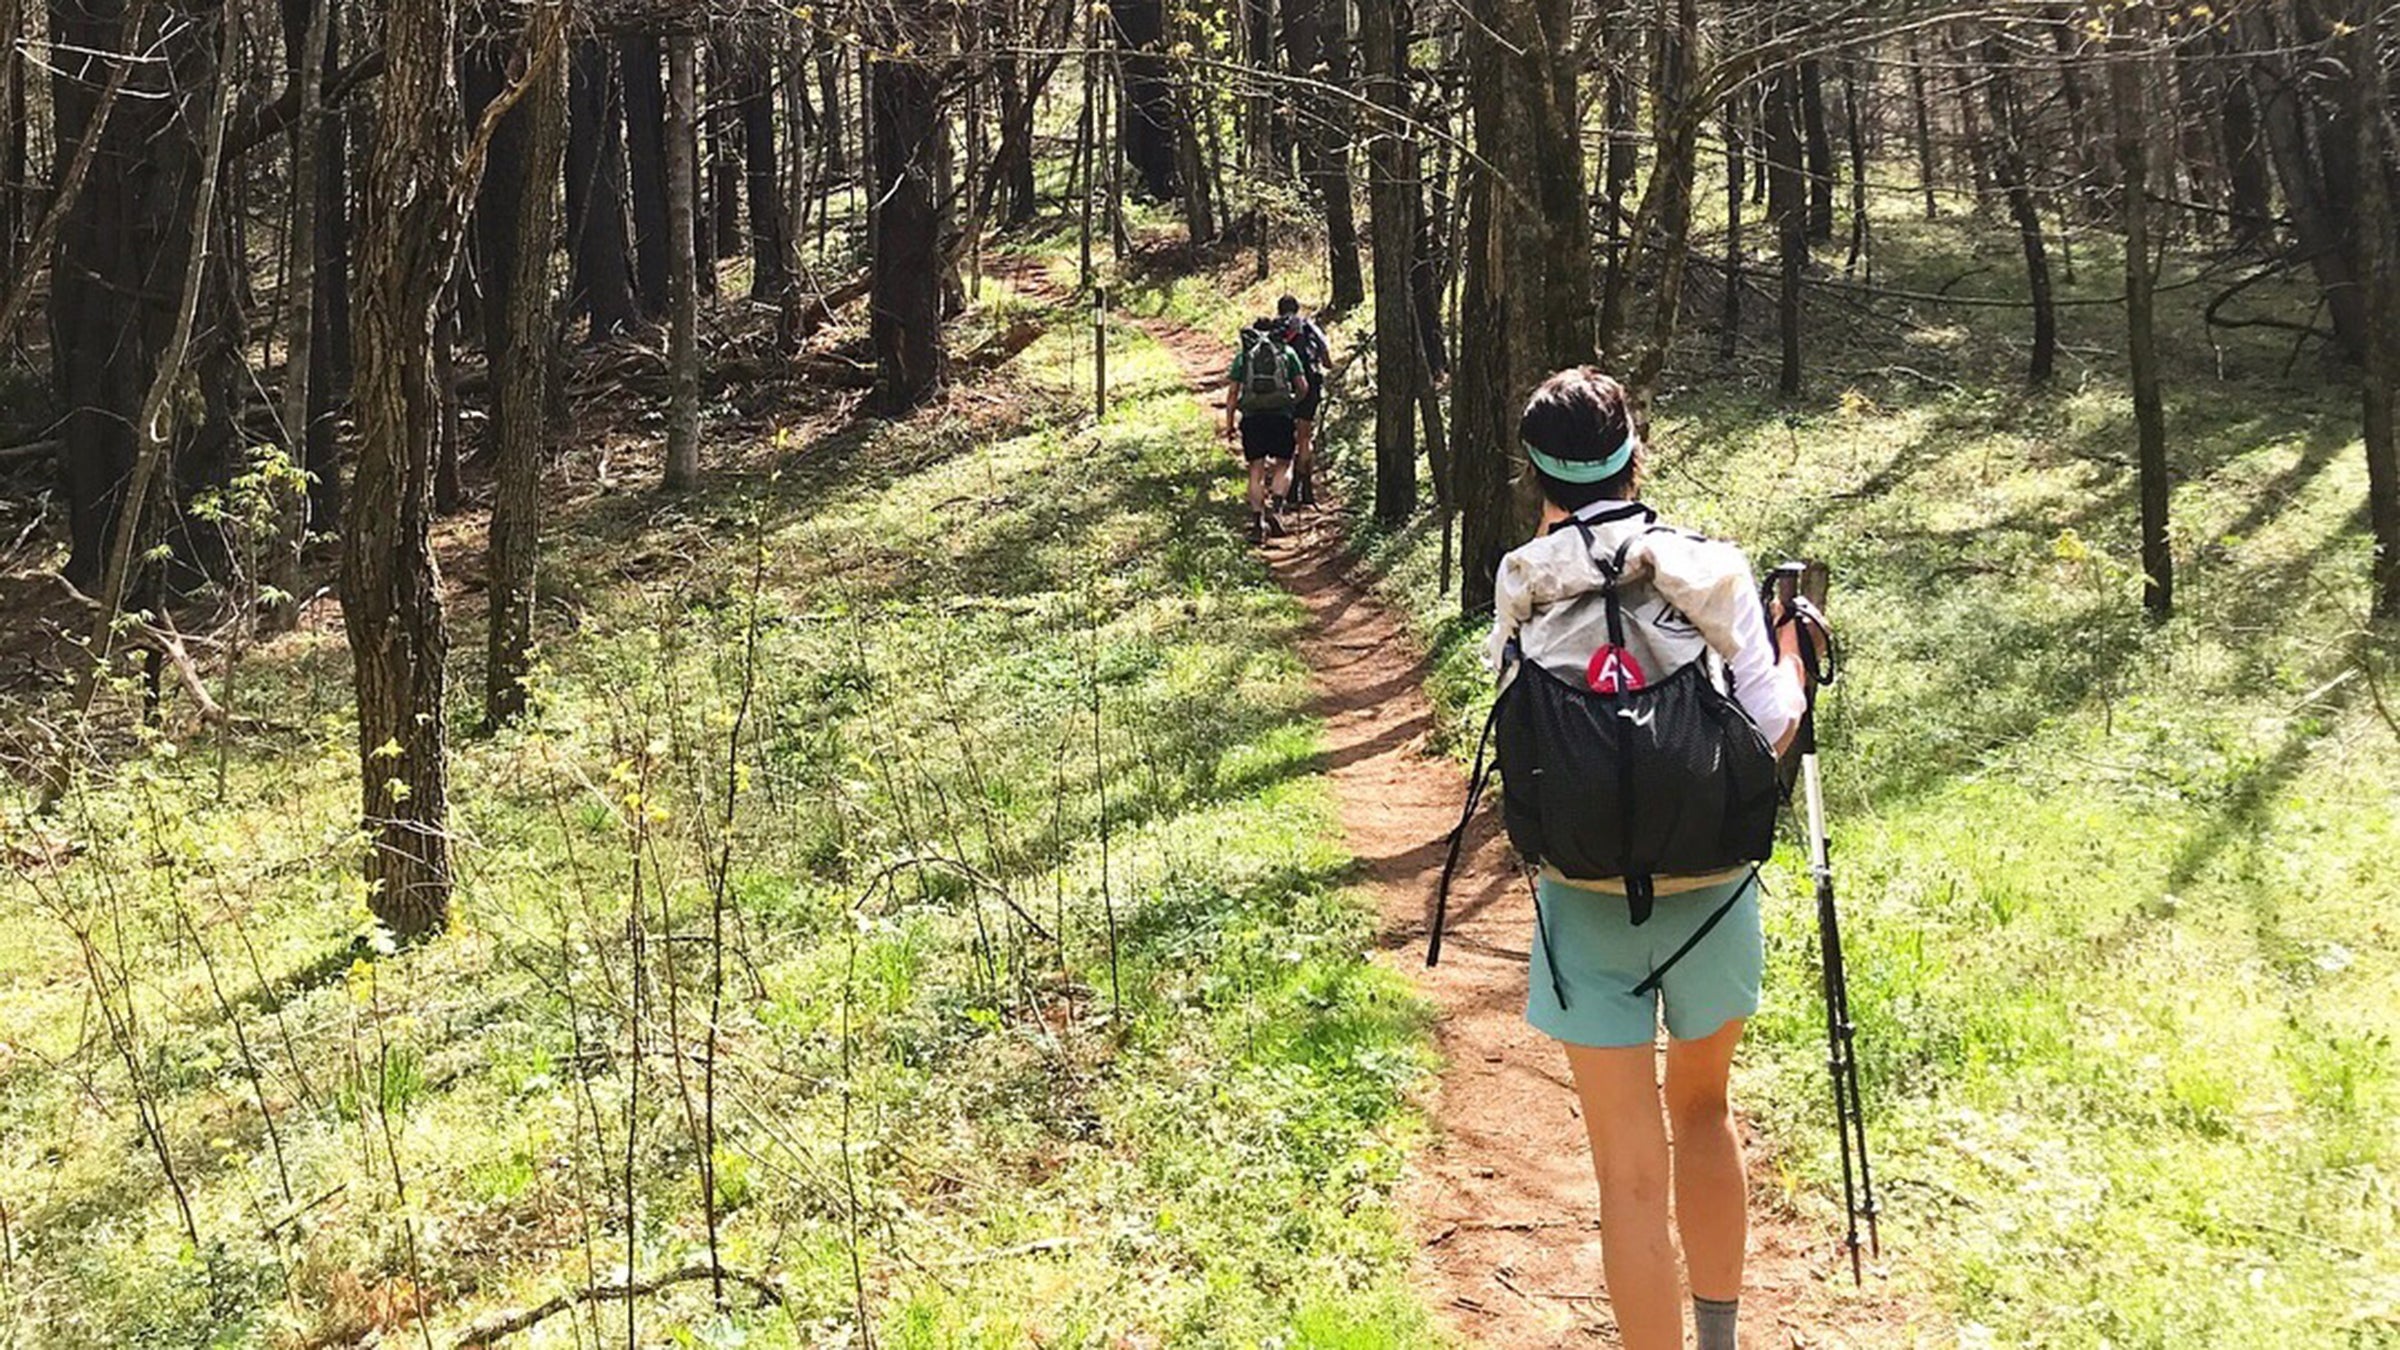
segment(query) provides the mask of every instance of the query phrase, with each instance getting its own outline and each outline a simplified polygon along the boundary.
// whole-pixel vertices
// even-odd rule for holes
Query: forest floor
[[[1325,764],[1347,847],[1381,919],[1377,943],[1382,960],[1411,977],[1436,1010],[1432,1029],[1442,1066],[1425,1102],[1433,1133],[1398,1198],[1416,1241],[1419,1284],[1453,1330],[1473,1345],[1559,1348],[1615,1343],[1598,1251],[1599,1207],[1588,1144],[1563,1053],[1523,1021],[1527,937],[1534,921],[1530,892],[1492,812],[1480,812],[1458,866],[1443,966],[1423,966],[1428,912],[1467,785],[1459,764],[1434,744],[1435,714],[1423,687],[1429,669],[1406,616],[1390,609],[1350,554],[1343,505],[1330,491],[1320,508],[1293,516],[1291,532],[1262,546],[1272,575],[1303,604],[1310,621],[1295,637],[1325,730]],[[1893,1297],[1880,1269],[1872,1288],[1852,1290],[1837,1234],[1777,1201],[1772,1153],[1753,1132],[1747,1142],[1756,1196],[1744,1313],[1753,1343],[1797,1349],[1905,1344],[1924,1313]],[[1158,318],[1140,326],[1176,357],[1203,403],[1217,407],[1226,352],[1221,335]],[[1329,454],[1359,456],[1359,446],[1329,446]]]

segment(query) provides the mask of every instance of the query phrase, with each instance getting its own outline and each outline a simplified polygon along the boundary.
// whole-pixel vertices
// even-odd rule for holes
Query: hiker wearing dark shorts
[[[1309,386],[1294,410],[1295,445],[1291,500],[1298,506],[1314,506],[1313,451],[1315,426],[1323,400],[1324,373],[1331,367],[1331,352],[1325,334],[1312,318],[1301,314],[1298,298],[1286,293],[1278,299],[1278,318],[1285,342],[1300,359]]]
[[[1531,395],[1518,430],[1543,498],[1540,533],[1502,560],[1490,661],[1504,675],[1503,695],[1539,709],[1572,699],[1616,719],[1656,716],[1660,742],[1693,744],[1700,722],[1732,750],[1695,790],[1625,747],[1641,744],[1632,730],[1610,733],[1614,759],[1576,745],[1582,764],[1548,744],[1533,746],[1498,716],[1503,774],[1513,752],[1545,766],[1546,781],[1510,782],[1510,796],[1544,793],[1533,810],[1548,814],[1555,802],[1608,800],[1598,832],[1576,836],[1550,818],[1525,828],[1542,842],[1527,1020],[1565,1047],[1600,1186],[1605,1282],[1625,1350],[1682,1350],[1682,1290],[1688,1286],[1701,1350],[1733,1350],[1747,1234],[1745,1166],[1727,1100],[1730,1065],[1746,1021],[1758,1009],[1764,956],[1756,864],[1773,847],[1773,759],[1790,744],[1804,709],[1809,676],[1792,619],[1761,605],[1748,561],[1736,546],[1667,527],[1637,499],[1645,455],[1618,382],[1593,367],[1559,371]],[[1734,863],[1695,875],[1623,874],[1620,859],[1673,856],[1673,849]],[[1690,826],[1690,811],[1664,801],[1685,790],[1724,802],[1757,828]],[[1696,829],[1743,843],[1659,844],[1642,833]],[[1691,713],[1684,729],[1664,730],[1678,699]],[[1669,1198],[1689,1280],[1678,1280]],[[1663,1094],[1656,1047],[1662,1019],[1666,1036]],[[1643,689],[1657,702],[1634,704],[1622,696]],[[1571,875],[1559,859],[1583,857]]]
[[[1294,413],[1310,386],[1299,356],[1283,342],[1279,322],[1262,317],[1242,332],[1240,349],[1227,372],[1224,433],[1230,443],[1239,431],[1239,444],[1248,468],[1248,537],[1254,543],[1282,530],[1281,508],[1289,492],[1297,437]]]

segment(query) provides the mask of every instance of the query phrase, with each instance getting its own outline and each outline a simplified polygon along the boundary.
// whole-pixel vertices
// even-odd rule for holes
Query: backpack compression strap
[[[1620,735],[1618,750],[1617,792],[1621,816],[1620,831],[1621,849],[1619,870],[1629,910],[1629,923],[1638,928],[1652,916],[1655,897],[1653,876],[1637,868],[1633,857],[1635,760],[1633,737],[1628,726]],[[1628,651],[1620,589],[1625,562],[1631,545],[1630,539],[1616,550],[1612,558],[1598,562],[1606,579],[1603,594],[1608,641],[1620,651]]]
[[[1752,888],[1762,884],[1759,867],[1754,864],[1745,877],[1728,898],[1715,909],[1680,946],[1629,992],[1634,997],[1644,996],[1657,989],[1666,973],[1692,951]]]

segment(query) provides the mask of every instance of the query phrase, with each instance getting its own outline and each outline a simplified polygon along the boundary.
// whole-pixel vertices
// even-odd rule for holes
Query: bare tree
[[[2116,150],[2125,236],[2125,291],[2131,383],[2137,423],[2142,550],[2146,606],[2154,617],[2164,618],[2172,611],[2173,563],[2168,524],[2169,498],[2164,417],[2153,317],[2153,260],[2149,232],[2149,110],[2145,105],[2142,37],[2137,33],[2118,36],[2109,66],[2109,89],[2116,130]],[[2138,10],[2119,18],[2119,24],[2138,24]]]
[[[433,367],[436,310],[453,264],[461,222],[458,102],[453,79],[455,0],[416,0],[387,7],[383,22],[384,71],[362,202],[354,344],[358,366],[352,394],[359,443],[341,560],[344,618],[355,670],[368,901],[379,922],[401,939],[423,936],[446,925],[452,880],[448,834],[445,679],[448,643],[431,531],[439,407]]]
[[[930,50],[931,17],[921,0],[896,0],[880,8],[878,42],[884,53],[872,62],[870,147],[876,209],[872,225],[872,339],[879,363],[878,404],[887,412],[900,412],[924,402],[945,378],[946,356],[941,328],[943,279],[947,271],[941,247],[943,204],[935,186],[943,124],[938,102],[942,76],[940,64]]]
[[[525,708],[540,522],[538,490],[547,444],[549,390],[557,329],[553,299],[553,258],[557,244],[559,178],[566,134],[565,61],[556,59],[525,74],[528,90],[495,134],[492,159],[480,208],[491,244],[486,257],[497,284],[487,331],[498,339],[487,355],[493,377],[494,487],[487,548],[488,602],[484,714],[488,725],[514,720]],[[528,22],[564,26],[564,3],[550,3]],[[513,174],[499,172],[502,137],[510,139]],[[557,54],[562,44],[553,39],[541,48]]]
[[[588,318],[594,339],[629,329],[636,316],[626,218],[627,166],[618,71],[604,42],[587,38],[575,41],[570,60],[569,131],[565,162],[566,213],[575,307]]]
[[[1368,102],[1374,111],[1367,147],[1370,215],[1373,246],[1376,385],[1375,519],[1388,527],[1401,523],[1416,509],[1417,477],[1414,431],[1421,370],[1410,280],[1421,201],[1417,194],[1417,150],[1407,118],[1408,36],[1410,25],[1405,0],[1362,0],[1359,13]]]
[[[668,306],[670,330],[668,361],[670,404],[668,413],[664,484],[670,491],[695,487],[699,476],[699,384],[697,334],[698,261],[695,240],[698,231],[695,160],[696,139],[695,38],[687,32],[669,37],[665,130],[665,188],[667,195]]]
[[[1474,0],[1464,38],[1479,164],[1473,176],[1454,428],[1458,501],[1464,517],[1461,604],[1467,614],[1489,610],[1500,556],[1530,532],[1536,508],[1514,429],[1522,401],[1539,379],[1556,368],[1592,360],[1594,335],[1589,232],[1583,172],[1572,5],[1566,0]]]
[[[2054,372],[2057,343],[2057,320],[2043,226],[2032,181],[2027,142],[2027,121],[2006,36],[1996,32],[1983,44],[1986,66],[1985,85],[1996,143],[1991,157],[1995,180],[2007,199],[2017,227],[2026,265],[2033,322],[2032,345],[2027,378],[2037,383],[2048,381]]]
[[[2400,279],[2400,210],[2395,209],[2395,177],[2400,175],[2400,145],[2395,145],[2385,84],[2391,68],[2382,56],[2390,19],[2379,13],[2360,24],[2350,38],[2361,205],[2359,233],[2365,255],[2364,274],[2372,279],[2362,377],[2363,440],[2369,475],[2370,524],[2375,538],[2374,587],[2376,613],[2387,621],[2400,621],[2400,425]]]
[[[1799,103],[1799,72],[1788,63],[1772,72],[1766,104],[1766,155],[1769,183],[1769,212],[1776,225],[1779,251],[1778,327],[1780,342],[1779,390],[1787,397],[1800,393],[1803,380],[1801,357],[1801,293],[1809,258],[1805,195],[1802,180],[1802,142]]]

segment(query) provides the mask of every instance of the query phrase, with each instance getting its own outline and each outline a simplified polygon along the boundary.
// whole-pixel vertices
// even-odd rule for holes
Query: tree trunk
[[[2225,97],[2220,109],[2221,129],[2228,166],[2232,234],[2236,245],[2246,249],[2255,249],[2264,241],[2272,220],[2270,172],[2263,148],[2257,101],[2250,80],[2237,70],[2222,81]],[[2228,39],[2219,38],[2220,53],[2231,46]]]
[[[606,45],[595,39],[579,39],[572,46],[569,92],[569,129],[565,160],[567,226],[575,311],[588,316],[594,339],[628,331],[637,319],[626,224],[626,157],[617,72]]]
[[[1286,95],[1286,102],[1302,110],[1303,123],[1298,136],[1301,164],[1316,193],[1326,232],[1332,305],[1336,310],[1359,304],[1363,298],[1349,170],[1349,122],[1347,97],[1316,86],[1318,82],[1346,91],[1349,81],[1347,0],[1283,0],[1286,62],[1297,78],[1311,82]]]
[[[818,115],[823,167],[828,176],[838,176],[848,172],[848,159],[844,149],[842,84],[839,53],[836,45],[828,42],[817,48],[816,69],[819,90]]]
[[[1802,173],[1803,142],[1799,102],[1800,74],[1794,66],[1786,65],[1775,70],[1768,94],[1766,144],[1769,180],[1769,212],[1777,226],[1780,276],[1778,319],[1780,350],[1779,391],[1787,397],[1798,395],[1802,387],[1801,342],[1801,292],[1808,261],[1807,202]]]
[[[2400,621],[2400,407],[2400,276],[2400,182],[2400,147],[2393,143],[2385,82],[2390,74],[2378,61],[2389,26],[2387,15],[2369,16],[2350,37],[2355,115],[2363,273],[2371,279],[2362,376],[2362,428],[2369,480],[2369,516],[2375,547],[2372,575],[2375,613],[2386,622]]]
[[[2007,198],[2018,230],[2027,268],[2033,317],[2033,342],[2027,378],[2039,384],[2053,375],[2057,340],[2056,314],[2038,200],[2032,188],[2025,139],[2025,120],[2016,89],[2011,59],[2003,42],[1997,36],[1986,42],[1987,88],[1995,144],[1992,156],[1994,177]]]
[[[656,36],[632,36],[622,40],[623,99],[628,140],[632,217],[635,251],[635,291],[643,316],[655,320],[666,316],[670,299],[668,182],[665,91],[660,78],[661,42]]]
[[[2109,186],[2102,156],[2095,151],[2096,138],[2089,128],[2082,82],[2079,71],[2083,58],[2073,11],[2062,6],[2050,10],[2048,25],[2058,57],[2058,71],[2061,93],[2066,106],[2075,177],[2075,196],[2082,218],[2088,221],[2105,220]]]
[[[1834,226],[1835,168],[1825,109],[1821,61],[1812,58],[1801,61],[1801,106],[1806,142],[1809,205],[1807,219],[1808,237],[1813,241],[1831,240]]]
[[[1275,112],[1268,88],[1273,74],[1274,29],[1272,0],[1239,0],[1243,48],[1249,68],[1248,93],[1243,103],[1247,116],[1245,153],[1247,170],[1251,180],[1250,206],[1255,248],[1255,280],[1265,281],[1271,272],[1269,189],[1277,179]]]
[[[1474,177],[1454,428],[1458,499],[1464,515],[1461,603],[1469,615],[1489,611],[1499,557],[1531,532],[1538,506],[1515,431],[1524,397],[1549,372],[1593,359],[1594,318],[1571,0],[1474,0],[1462,42],[1468,48],[1468,81],[1480,164]]]
[[[734,100],[735,62],[748,60],[748,56],[738,56],[723,37],[709,39],[706,62],[706,103],[699,105],[706,130],[711,257],[729,258],[742,253],[742,193],[744,186],[744,166],[735,146],[742,127]]]
[[[316,278],[321,239],[318,219],[323,140],[321,121],[322,56],[330,26],[333,0],[304,0],[283,6],[287,45],[287,80],[299,97],[290,136],[292,164],[284,324],[285,362],[280,417],[287,460],[294,469],[309,463],[316,373],[321,358],[315,343],[321,315]],[[276,500],[276,532],[260,582],[275,597],[257,617],[265,631],[285,631],[296,623],[300,560],[310,525],[308,494],[278,482],[273,489]]]
[[[699,474],[699,388],[697,330],[698,275],[701,265],[694,241],[699,229],[696,168],[695,37],[680,33],[667,39],[670,76],[667,87],[664,151],[667,204],[670,405],[667,422],[664,486],[671,492],[695,487]]]
[[[1696,178],[1701,119],[1692,103],[1699,78],[1699,9],[1697,0],[1676,0],[1676,27],[1662,34],[1657,110],[1663,132],[1650,192],[1658,201],[1645,201],[1643,215],[1651,224],[1637,233],[1655,232],[1662,255],[1650,333],[1631,375],[1630,386],[1637,410],[1648,406],[1671,350],[1680,319],[1682,290],[1689,259],[1689,235]]]
[[[1176,133],[1177,171],[1187,238],[1195,253],[1216,237],[1215,210],[1207,168],[1207,158],[1200,131],[1202,117],[1196,102],[1197,91],[1188,68],[1170,83],[1176,99]]]
[[[941,248],[942,206],[935,188],[940,132],[939,75],[927,56],[873,61],[870,101],[873,132],[869,142],[877,207],[871,231],[871,339],[878,358],[877,403],[886,414],[897,414],[925,402],[944,382],[946,357],[941,323],[944,264]],[[884,45],[895,49],[905,40],[924,53],[930,21],[919,0],[909,0],[882,17]]]
[[[1417,196],[1417,148],[1407,120],[1408,55],[1405,36],[1411,27],[1404,0],[1361,0],[1360,15],[1367,99],[1374,111],[1368,146],[1370,225],[1373,237],[1376,419],[1374,517],[1384,527],[1397,526],[1415,511],[1417,486],[1415,429],[1421,369],[1410,279],[1422,200]]]
[[[2256,56],[2251,66],[2269,153],[2281,184],[2301,254],[2312,267],[2343,354],[2355,360],[2365,351],[2369,314],[2355,259],[2346,183],[2327,153],[2339,146],[2346,161],[2353,158],[2355,130],[2328,140],[2322,136],[2300,76],[2283,52],[2297,35],[2275,21],[2279,6],[2247,10],[2245,35]]]
[[[0,268],[15,277],[26,260],[23,251],[27,180],[28,111],[25,86],[25,65],[17,50],[25,28],[22,0],[0,0]]]
[[[1177,102],[1163,60],[1164,7],[1161,0],[1122,0],[1104,11],[1116,22],[1120,91],[1117,106],[1119,144],[1126,164],[1136,172],[1145,195],[1152,201],[1171,201],[1177,192]]]
[[[354,366],[352,353],[350,136],[343,115],[337,112],[322,117],[317,213],[318,238],[315,281],[317,321],[312,343],[306,467],[309,477],[309,528],[331,535],[343,519],[345,497],[338,414],[348,401],[348,385]],[[328,0],[321,80],[340,70],[342,61],[341,8],[334,0]]]
[[[51,7],[53,146],[75,147],[97,126],[88,172],[60,224],[50,272],[51,385],[67,414],[59,430],[58,470],[69,508],[71,550],[65,575],[89,589],[101,583],[136,459],[142,405],[176,325],[180,286],[153,275],[192,254],[193,206],[199,196],[203,107],[186,104],[206,97],[217,83],[211,26],[145,3],[126,8],[109,0],[55,0]],[[201,284],[199,327],[215,329],[227,317],[219,284]],[[103,87],[119,52],[138,55],[102,119]],[[169,446],[155,481],[172,482],[183,446]],[[207,369],[188,369],[196,387],[227,375],[211,360]],[[223,401],[219,392],[202,394],[213,406]]]
[[[438,304],[433,350],[437,413],[434,489],[434,507],[437,517],[452,514],[463,505],[462,465],[463,430],[456,369],[456,353],[461,323],[461,280],[455,276]]]
[[[693,218],[691,240],[694,258],[695,295],[713,297],[719,294],[717,268],[720,257],[719,215],[714,204],[721,199],[714,182],[719,165],[731,166],[730,159],[720,155],[717,135],[720,119],[713,103],[715,90],[713,76],[708,87],[712,104],[701,103],[698,67],[702,58],[697,44],[694,50],[693,140],[685,159]],[[668,40],[666,48],[672,77],[672,39]],[[670,150],[668,167],[671,174],[673,161]],[[671,104],[673,96],[671,86],[667,95]]]
[[[2143,76],[2153,74],[2136,41],[2120,38],[2109,66],[2109,86],[2116,131],[2116,151],[2125,238],[2125,289],[2131,381],[2137,428],[2142,551],[2146,609],[2159,620],[2171,614],[2173,586],[2165,428],[2154,327],[2152,285],[2154,259],[2149,238],[2148,163],[2149,111],[2144,107]],[[2139,22],[2129,12],[2118,23]]]
[[[1456,243],[1442,238],[1444,214],[1440,198],[1425,201],[1420,209],[1410,277],[1417,334],[1417,348],[1426,367],[1429,388],[1449,372],[1451,365],[1444,324],[1443,298],[1449,251]],[[1421,169],[1423,163],[1421,150],[1417,161]]]
[[[456,23],[452,0],[417,0],[385,10],[378,112],[363,195],[355,342],[358,366],[353,395],[359,443],[342,560],[343,610],[358,697],[362,819],[369,836],[365,865],[368,903],[381,924],[402,940],[429,934],[446,924],[451,875],[447,833],[445,667],[447,644],[438,574],[430,540],[434,462],[439,414],[432,359],[436,312],[455,250],[457,227],[446,190],[458,168],[458,104],[450,69]]]
[[[779,302],[791,286],[791,240],[777,184],[778,164],[773,99],[775,84],[771,50],[761,41],[732,54],[728,94],[739,116],[753,262],[751,298]]]
[[[1363,303],[1365,295],[1355,219],[1350,148],[1353,137],[1352,70],[1349,0],[1321,0],[1323,80],[1331,89],[1317,92],[1320,178],[1318,187],[1324,203],[1332,310],[1345,313]]]
[[[1931,104],[1925,67],[1912,42],[1910,72],[1916,147],[1925,219],[1931,221],[1938,219],[1937,171],[1933,137]]]
[[[132,593],[144,596],[145,606],[160,603],[150,584],[135,585],[136,550],[145,538],[171,528],[162,509],[146,526],[145,515],[156,499],[171,495],[155,491],[168,480],[179,423],[191,418],[177,409],[191,401],[181,395],[193,365],[194,340],[204,302],[212,294],[212,276],[229,270],[211,261],[214,243],[225,237],[214,217],[221,182],[226,128],[236,78],[231,68],[239,30],[229,14],[218,19],[216,58],[201,65],[202,79],[188,88],[205,99],[200,157],[193,171],[193,194],[186,223],[183,267],[168,297],[170,332],[157,355],[134,420],[135,452],[119,515],[113,523],[99,597],[100,605],[89,647],[91,664],[79,681],[75,707],[88,710],[96,680],[106,666],[116,618]]]
[[[1729,362],[1736,356],[1739,346],[1745,257],[1743,239],[1745,192],[1744,129],[1748,91],[1737,91],[1726,97],[1722,122],[1727,164],[1725,204],[1726,212],[1725,283],[1720,323],[1719,358]]]
[[[1971,73],[1974,63],[1966,45],[1952,35],[1946,37],[1945,48],[1951,70],[1955,95],[1958,102],[1962,140],[1968,155],[1975,208],[1980,213],[1993,189],[1994,180],[1988,142],[1983,130]]]
[[[527,77],[533,82],[501,127],[518,141],[519,171],[482,195],[479,213],[499,221],[500,229],[487,229],[491,275],[502,284],[487,310],[487,329],[497,341],[490,351],[494,437],[494,487],[487,553],[489,610],[484,697],[485,724],[496,727],[514,720],[525,709],[539,540],[539,481],[546,448],[548,386],[555,367],[552,263],[558,227],[556,193],[566,129],[564,73],[555,66]],[[487,168],[487,189],[497,175]]]
[[[1628,72],[1631,43],[1605,55],[1604,93],[1607,141],[1602,167],[1603,228],[1607,246],[1599,336],[1604,347],[1613,343],[1622,317],[1610,315],[1606,296],[1626,294],[1624,274],[1628,253],[1628,228],[1633,212],[1629,201],[1638,168],[1639,129],[1637,123],[1636,82]]]
[[[1855,66],[1845,63],[1842,76],[1844,106],[1851,175],[1850,195],[1851,235],[1844,274],[1853,276],[1866,257],[1870,228],[1867,170],[1868,151]]]
[[[1005,228],[1020,228],[1032,221],[1040,208],[1035,172],[1035,122],[1040,92],[1031,77],[1039,58],[1018,55],[1013,49],[1001,52],[997,60],[1000,119],[999,139],[992,169],[1004,203],[1001,222]]]

